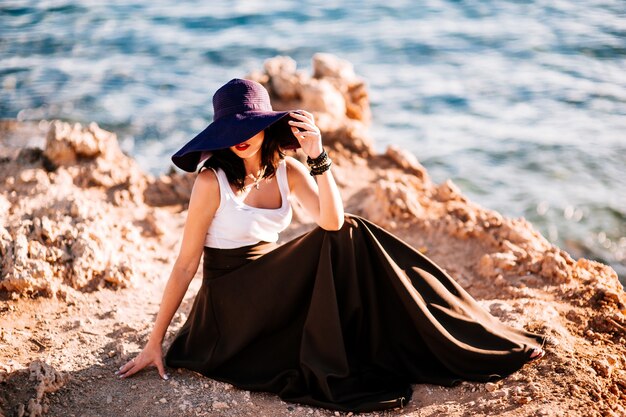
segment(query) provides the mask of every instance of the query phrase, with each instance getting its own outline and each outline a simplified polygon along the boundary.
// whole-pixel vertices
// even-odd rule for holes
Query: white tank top
[[[215,248],[230,249],[254,244],[260,241],[271,242],[277,242],[279,233],[289,225],[292,217],[292,210],[289,200],[289,190],[285,160],[281,160],[278,165],[275,177],[277,181],[282,201],[281,207],[274,209],[252,207],[243,202],[244,196],[236,196],[229,185],[227,177],[223,170],[218,168],[216,172],[220,191],[220,204],[210,225],[205,239],[204,246]]]

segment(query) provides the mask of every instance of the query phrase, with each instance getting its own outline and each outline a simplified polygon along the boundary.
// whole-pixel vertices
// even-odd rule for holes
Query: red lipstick
[[[235,148],[240,151],[246,150],[250,145],[245,143],[241,143],[237,145],[235,145]]]

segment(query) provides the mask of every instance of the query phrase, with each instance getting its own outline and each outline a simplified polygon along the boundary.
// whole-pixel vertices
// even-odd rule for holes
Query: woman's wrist
[[[148,339],[146,345],[150,345],[161,346],[164,338],[163,337],[159,337],[155,335],[151,335]]]
[[[313,176],[321,175],[329,170],[332,164],[332,160],[329,157],[325,150],[321,150],[323,151],[315,158],[307,157],[307,163],[309,167],[310,171],[310,175]]]
[[[310,153],[307,153],[307,160],[311,160],[311,159],[315,160],[316,159],[324,153],[325,153],[325,149],[322,147],[321,146],[319,150],[316,150]]]
[[[322,148],[321,152],[315,157],[307,156],[307,160],[306,161],[309,167],[312,168],[323,164],[329,159],[328,155],[324,149]]]

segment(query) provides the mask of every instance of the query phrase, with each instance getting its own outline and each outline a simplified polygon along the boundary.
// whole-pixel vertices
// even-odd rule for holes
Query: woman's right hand
[[[148,366],[155,366],[157,369],[162,379],[168,380],[169,376],[165,373],[162,354],[162,348],[160,343],[153,343],[149,342],[140,353],[136,357],[125,364],[117,371],[115,373],[118,377],[123,379],[132,375],[144,368]]]

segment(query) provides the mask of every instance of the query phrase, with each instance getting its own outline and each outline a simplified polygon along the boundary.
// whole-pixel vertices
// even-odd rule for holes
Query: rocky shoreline
[[[142,347],[158,308],[160,293],[176,255],[194,175],[171,171],[158,177],[144,173],[134,160],[121,152],[115,134],[99,128],[95,123],[85,126],[56,121],[34,123],[0,122],[0,254],[2,261],[0,280],[0,415],[135,415],[136,411],[148,415],[336,415],[328,411],[283,403],[273,395],[244,392],[186,371],[177,372],[169,383],[161,382],[153,370],[124,382],[115,380],[113,370]],[[470,202],[450,180],[436,185],[414,156],[391,145],[383,155],[375,152],[368,128],[371,119],[366,82],[356,75],[350,63],[326,54],[315,54],[312,75],[297,70],[295,61],[285,56],[267,60],[264,69],[247,75],[267,86],[276,109],[305,108],[313,112],[335,164],[333,168],[348,212],[362,215],[392,231],[440,264],[492,313],[507,323],[552,336],[546,359],[494,384],[465,383],[455,389],[416,384],[413,401],[407,407],[378,415],[559,415],[626,416],[626,295],[612,268],[586,259],[576,259],[548,242],[523,218],[511,219]],[[314,226],[302,211],[295,207],[294,222],[282,237],[283,242]],[[199,284],[196,278],[171,326],[169,336],[181,325]]]

